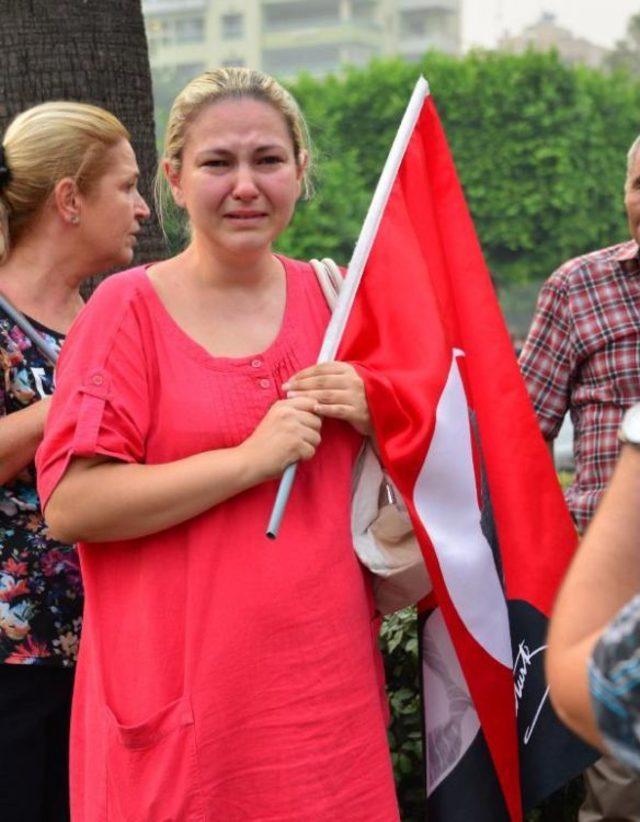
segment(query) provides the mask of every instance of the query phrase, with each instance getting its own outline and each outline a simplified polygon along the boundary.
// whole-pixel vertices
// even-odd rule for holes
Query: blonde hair
[[[128,131],[116,117],[103,109],[91,105],[64,101],[42,103],[16,116],[6,130],[2,146],[6,165],[9,170],[9,179],[0,191],[0,265],[7,259],[10,249],[43,206],[60,180],[68,177],[74,180],[80,192],[87,194],[108,168],[108,150],[123,139],[130,139]]]
[[[293,96],[272,77],[256,70],[239,67],[225,67],[201,74],[189,82],[176,98],[171,108],[165,132],[164,153],[160,161],[155,182],[155,199],[157,211],[162,224],[172,201],[163,170],[163,162],[167,161],[176,172],[180,170],[189,126],[207,106],[228,99],[239,99],[247,97],[270,104],[282,116],[291,139],[296,163],[300,164],[305,153],[309,159],[303,174],[303,194],[308,198],[312,192],[310,173],[310,141],[306,123],[299,107]]]

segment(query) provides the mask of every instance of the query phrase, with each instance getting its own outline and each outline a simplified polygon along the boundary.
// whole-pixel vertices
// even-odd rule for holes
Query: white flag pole
[[[317,362],[321,363],[333,360],[338,348],[383,214],[401,163],[425,100],[429,93],[429,86],[424,77],[420,75],[395,137],[376,188],[348,267],[347,273],[326,331]],[[282,476],[266,533],[268,537],[274,539],[277,535],[294,480],[297,462],[286,468]]]

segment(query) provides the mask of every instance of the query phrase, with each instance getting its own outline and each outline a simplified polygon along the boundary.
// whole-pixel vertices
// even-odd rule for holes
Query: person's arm
[[[307,398],[282,400],[274,404],[250,437],[237,447],[206,452],[166,464],[152,465],[129,463],[102,458],[75,458],[50,496],[44,511],[51,535],[63,542],[100,542],[136,538],[170,528],[255,485],[279,475],[292,462],[311,459],[319,443],[321,420],[313,411],[316,402]]]
[[[597,747],[604,748],[594,715],[589,688],[588,665],[594,646],[613,617],[640,589],[640,563],[637,558],[640,538],[640,450],[631,446],[624,446],[610,484],[583,539],[559,594],[551,622],[546,661],[551,700],[559,716],[572,730]]]
[[[518,360],[519,366],[543,436],[553,460],[553,442],[559,431],[570,404],[571,387],[574,378],[575,358],[573,347],[574,334],[568,295],[564,282],[563,269],[560,269],[546,282],[540,292],[531,326]]]
[[[33,460],[37,448],[42,438],[50,399],[47,397],[21,410],[12,413],[0,419],[0,485],[4,484],[15,477],[21,470]]]

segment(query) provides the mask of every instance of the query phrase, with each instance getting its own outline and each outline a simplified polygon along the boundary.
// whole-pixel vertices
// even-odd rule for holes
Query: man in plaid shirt
[[[559,430],[566,412],[570,413],[574,428],[575,480],[566,492],[566,499],[578,530],[583,532],[613,471],[619,449],[617,433],[624,411],[640,399],[640,141],[638,137],[629,151],[624,198],[632,240],[593,252],[565,263],[547,280],[541,291],[531,328],[520,358],[520,365],[545,439],[552,443]],[[625,820],[640,822],[640,779],[608,757],[604,757],[585,773],[587,796],[579,817],[580,822],[598,822],[602,820]]]

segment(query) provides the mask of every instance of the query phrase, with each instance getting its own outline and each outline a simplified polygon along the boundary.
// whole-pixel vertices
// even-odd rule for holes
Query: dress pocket
[[[120,725],[110,709],[106,708],[108,731],[107,772],[107,822],[206,822],[199,778],[192,706],[187,696],[171,703],[139,724],[128,726]]]

